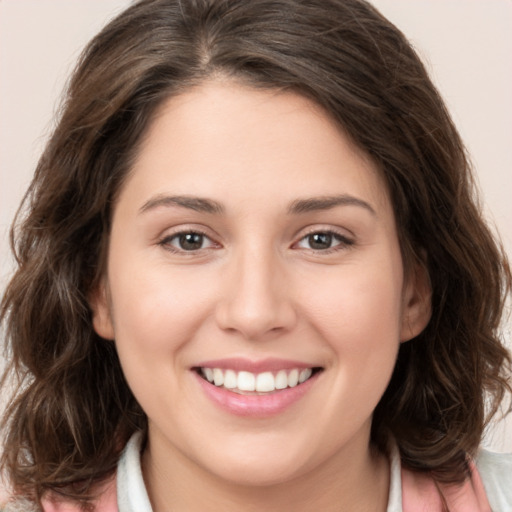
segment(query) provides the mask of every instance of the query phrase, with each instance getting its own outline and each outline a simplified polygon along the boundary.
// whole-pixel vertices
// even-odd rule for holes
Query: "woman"
[[[111,23],[89,45],[73,77],[61,119],[41,159],[27,199],[28,213],[16,236],[19,267],[8,288],[2,309],[12,356],[11,370],[20,374],[21,384],[5,417],[6,439],[3,463],[16,495],[47,511],[83,506],[98,510],[342,510],[472,510],[506,509],[511,458],[477,453],[483,429],[509,388],[510,356],[496,336],[511,278],[505,256],[485,225],[476,205],[463,145],[424,68],[402,34],[369,5],[360,1],[173,1],[153,0],[136,3]],[[486,415],[484,391],[492,407]]]

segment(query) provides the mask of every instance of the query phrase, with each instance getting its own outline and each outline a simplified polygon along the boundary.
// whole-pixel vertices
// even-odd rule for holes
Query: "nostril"
[[[243,296],[229,302],[225,302],[218,304],[216,315],[216,320],[219,327],[223,330],[232,334],[237,333],[243,335],[244,338],[255,341],[271,333],[274,335],[288,331],[296,324],[296,314],[292,307],[283,300],[280,304],[273,301],[261,301],[254,297],[244,300]]]

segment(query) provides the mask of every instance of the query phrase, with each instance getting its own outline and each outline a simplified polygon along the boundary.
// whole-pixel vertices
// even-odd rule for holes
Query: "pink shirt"
[[[446,504],[450,512],[492,512],[480,474],[475,464],[471,464],[472,478],[461,485],[438,484],[428,475],[412,472],[401,467],[398,451],[395,447],[390,456],[391,477],[389,499],[387,512],[444,512]],[[140,465],[140,434],[135,434],[129,442],[121,458],[116,476],[104,484],[94,510],[98,512],[152,512],[151,507],[143,481]],[[78,506],[47,498],[43,503],[45,512],[81,512]],[[499,467],[495,473],[487,475],[495,482],[497,474],[508,473],[512,465],[512,458],[505,456],[505,465]],[[508,487],[501,484],[512,482],[512,475],[505,475],[505,479],[497,478],[501,481],[500,488],[507,487],[505,499],[508,504]]]
[[[451,512],[492,512],[479,474],[474,465],[472,479],[461,486],[436,485],[431,478],[402,469],[401,473],[402,479],[402,512],[444,512],[440,489]],[[96,512],[119,512],[116,491],[116,480],[112,479],[104,488],[95,508]],[[44,506],[44,512],[80,512],[79,507],[59,502],[45,501]]]
[[[402,512],[443,512],[444,508],[440,493],[432,479],[415,474],[402,469]],[[466,482],[462,487],[448,486],[442,486],[441,488],[450,512],[492,512],[479,475],[475,468],[471,481]],[[116,492],[116,483],[114,479],[105,487],[95,508],[96,512],[118,512],[118,508]],[[47,501],[44,504],[44,512],[80,512],[78,506],[55,502]]]

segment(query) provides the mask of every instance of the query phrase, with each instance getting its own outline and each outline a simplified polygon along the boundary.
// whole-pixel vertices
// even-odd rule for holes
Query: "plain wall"
[[[486,214],[491,222],[496,224],[508,252],[512,254],[512,2],[507,0],[375,0],[374,4],[409,37],[426,63],[450,110],[471,154],[482,190]],[[17,207],[28,184],[51,127],[59,96],[82,47],[110,18],[130,3],[126,0],[0,0],[0,291],[4,287],[13,266],[8,247],[7,232]],[[487,436],[486,443],[498,451],[512,451],[512,418],[501,422]],[[510,324],[503,327],[510,341]]]

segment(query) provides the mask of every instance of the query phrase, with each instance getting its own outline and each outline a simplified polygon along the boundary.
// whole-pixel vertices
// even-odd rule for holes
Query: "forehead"
[[[276,203],[307,196],[321,196],[345,193],[363,195],[382,208],[388,207],[389,200],[383,180],[376,166],[371,160],[318,105],[298,94],[273,90],[259,90],[228,81],[212,81],[168,99],[158,110],[145,135],[125,188],[130,189],[138,196],[150,196],[156,193],[191,194],[208,197],[217,197],[225,201],[234,201],[238,198],[243,202],[273,197]]]

